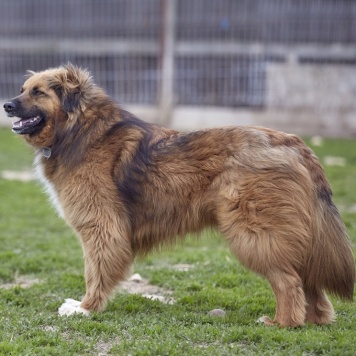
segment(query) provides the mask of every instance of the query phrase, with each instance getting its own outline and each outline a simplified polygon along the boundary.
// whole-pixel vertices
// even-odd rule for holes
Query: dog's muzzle
[[[12,129],[14,133],[21,134],[29,134],[33,133],[40,128],[40,123],[44,124],[43,123],[43,115],[37,111],[28,112],[24,112],[21,104],[16,99],[6,102],[3,106],[6,112],[9,117],[18,117],[20,120],[13,123]]]

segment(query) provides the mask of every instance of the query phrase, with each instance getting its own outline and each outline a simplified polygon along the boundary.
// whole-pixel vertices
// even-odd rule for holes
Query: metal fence
[[[2,0],[0,16],[0,98],[11,97],[18,92],[26,69],[39,70],[71,61],[76,64],[90,69],[96,81],[121,103],[160,105],[167,112],[177,105],[264,108],[266,97],[266,66],[272,63],[294,61],[301,64],[339,63],[356,65],[356,1],[350,0],[139,0]]]

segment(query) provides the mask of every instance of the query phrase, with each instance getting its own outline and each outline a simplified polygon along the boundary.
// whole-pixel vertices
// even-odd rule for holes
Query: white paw
[[[76,313],[87,315],[89,315],[90,311],[80,307],[81,302],[73,299],[67,298],[69,299],[65,299],[65,301],[58,310],[58,314],[61,316],[68,316],[72,315]]]
[[[264,316],[260,317],[257,321],[259,323],[260,323],[264,324],[268,326],[272,326],[276,324],[275,322],[271,320],[268,316]]]

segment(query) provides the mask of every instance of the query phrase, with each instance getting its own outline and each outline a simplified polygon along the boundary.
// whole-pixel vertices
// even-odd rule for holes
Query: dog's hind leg
[[[267,278],[275,295],[277,304],[274,320],[264,317],[260,320],[269,325],[277,324],[283,327],[293,327],[305,324],[306,308],[306,303],[301,275],[306,254],[311,239],[309,231],[310,221],[310,207],[306,193],[299,184],[292,181],[289,175],[278,171],[273,174],[269,172],[249,176],[236,188],[230,184],[222,192],[222,198],[219,202],[218,219],[220,230],[228,240],[231,250],[244,266]]]
[[[131,249],[125,239],[108,234],[104,234],[102,229],[96,228],[90,235],[88,230],[85,233],[81,232],[81,238],[83,247],[85,266],[86,294],[81,302],[69,299],[58,309],[59,315],[71,315],[75,313],[89,314],[92,311],[101,311],[105,309],[106,304],[114,289],[120,282],[126,278],[130,270],[133,260]]]
[[[302,281],[300,277],[295,270],[282,256],[278,256],[280,251],[274,249],[271,241],[268,243],[269,236],[260,236],[252,235],[249,237],[237,237],[231,245],[231,249],[239,260],[247,267],[261,275],[266,277],[270,284],[275,295],[277,304],[275,316],[273,320],[265,316],[260,318],[258,321],[263,322],[267,325],[273,325],[277,324],[283,327],[293,327],[303,325],[305,321],[306,309],[306,304]],[[264,237],[266,240],[262,241]]]
[[[263,317],[258,320],[268,325],[278,325],[284,327],[294,327],[303,325],[305,323],[306,309],[306,302],[304,293],[302,280],[296,271],[296,267],[292,265],[293,258],[287,256],[291,254],[286,245],[281,248],[281,238],[272,236],[266,231],[258,234],[246,231],[229,240],[231,249],[235,255],[246,267],[267,278],[275,295],[277,304],[275,317],[272,321],[269,317]],[[297,257],[298,253],[294,252]]]
[[[306,322],[312,323],[320,325],[332,323],[335,319],[335,313],[333,307],[331,303],[328,299],[324,291],[320,290],[315,290],[305,289],[306,300],[307,304],[306,309]]]
[[[257,320],[264,323],[267,325],[272,325],[276,324],[282,327],[293,327],[300,326],[304,324],[306,312],[305,305],[306,305],[304,292],[302,286],[302,282],[300,278],[296,273],[280,271],[276,270],[277,271],[272,271],[266,276],[270,283],[273,291],[275,295],[277,304],[276,309],[276,313],[273,321],[268,317],[264,316]]]

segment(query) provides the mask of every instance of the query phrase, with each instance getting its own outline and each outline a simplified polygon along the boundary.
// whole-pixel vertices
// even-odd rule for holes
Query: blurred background
[[[1,0],[0,23],[0,103],[19,94],[26,70],[41,70],[69,62],[87,68],[92,72],[95,81],[125,107],[144,119],[183,130],[226,125],[260,125],[308,136],[317,135],[332,137],[356,137],[356,1],[350,0],[60,0]],[[10,121],[1,110],[0,123],[5,126]]]

